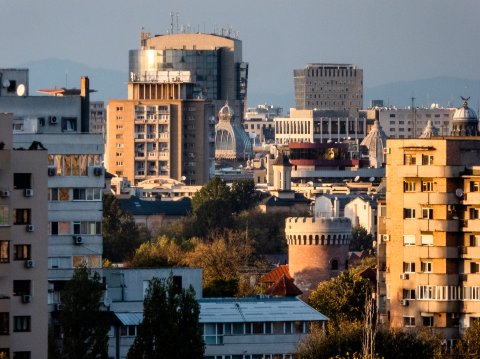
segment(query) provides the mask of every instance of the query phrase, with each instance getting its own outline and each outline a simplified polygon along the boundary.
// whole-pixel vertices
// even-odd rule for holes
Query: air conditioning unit
[[[402,299],[400,302],[401,305],[403,306],[407,306],[409,305],[409,301],[406,299]]]
[[[34,260],[26,260],[25,263],[25,268],[33,268],[35,267],[35,263]]]
[[[55,176],[56,174],[56,168],[54,167],[48,167],[48,176]]]
[[[29,232],[34,232],[34,225],[30,224],[26,226],[26,231]]]
[[[63,304],[59,303],[55,304],[55,310],[59,311],[62,310],[63,310]]]
[[[72,237],[75,245],[79,245],[83,243],[83,240],[81,236],[74,236]]]
[[[409,274],[405,273],[401,273],[403,274],[400,274],[400,279],[404,280],[408,280],[409,278]]]
[[[33,189],[25,189],[24,192],[24,196],[27,197],[32,197],[33,195]]]
[[[22,295],[22,298],[21,296],[22,303],[30,303],[32,298],[31,295]]]
[[[0,197],[5,198],[10,197],[10,191],[6,190],[0,190]]]
[[[390,235],[386,234],[385,234],[381,236],[383,237],[382,238],[384,242],[386,242],[390,240]]]
[[[49,119],[49,124],[54,125],[58,124],[57,123],[57,118],[54,116],[50,116]]]
[[[95,176],[101,176],[103,173],[103,169],[100,167],[94,167],[94,168],[93,172]]]
[[[383,154],[391,154],[391,148],[387,148],[389,147],[385,148],[384,148],[383,152],[385,153]]]

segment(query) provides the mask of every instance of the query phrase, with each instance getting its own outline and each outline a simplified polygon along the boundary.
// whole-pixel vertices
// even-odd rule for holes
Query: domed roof
[[[455,111],[453,118],[453,121],[457,120],[468,121],[478,121],[477,115],[474,110],[468,107],[468,103],[469,97],[467,98],[462,98],[463,101],[464,99],[463,106],[459,108]]]
[[[420,138],[430,138],[438,136],[439,132],[439,130],[433,126],[432,121],[428,119],[427,124]]]
[[[219,116],[220,118],[225,117],[230,118],[234,116],[234,112],[232,108],[228,105],[228,100],[227,100],[224,106],[220,109],[219,114]]]
[[[363,140],[360,145],[367,147],[370,161],[370,165],[377,168],[381,166],[384,162],[384,149],[386,145],[386,135],[378,121],[376,119],[369,133]]]
[[[451,136],[479,136],[478,125],[479,121],[475,111],[468,107],[468,103],[469,97],[467,98],[462,97],[463,102],[463,106],[455,111],[452,122],[452,127]]]

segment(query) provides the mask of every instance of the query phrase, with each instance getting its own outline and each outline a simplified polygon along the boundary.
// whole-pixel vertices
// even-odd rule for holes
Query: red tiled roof
[[[304,293],[294,284],[292,279],[287,278],[287,277],[284,273],[278,280],[278,281],[266,290],[266,294],[278,297],[295,297]]]
[[[262,276],[260,280],[263,283],[275,283],[284,275],[289,279],[293,281],[293,279],[290,275],[289,273],[289,269],[288,265],[280,265],[280,266]]]

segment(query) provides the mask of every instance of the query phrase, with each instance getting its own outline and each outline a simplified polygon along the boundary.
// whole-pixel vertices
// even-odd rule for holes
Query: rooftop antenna
[[[68,88],[68,71],[66,71],[65,74],[65,88]]]
[[[174,32],[174,12],[170,12],[171,20],[170,29],[170,33],[173,34]]]
[[[414,131],[413,138],[416,138],[417,136],[416,119],[416,113],[414,105],[415,97],[411,96],[413,97],[410,98],[412,103],[411,107],[412,109],[412,113],[413,127]]]
[[[178,34],[179,32],[179,12],[174,13],[176,14],[176,30]]]

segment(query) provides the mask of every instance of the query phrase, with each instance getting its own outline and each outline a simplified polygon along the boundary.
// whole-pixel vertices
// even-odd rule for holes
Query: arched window
[[[334,259],[331,262],[331,270],[338,270],[338,260]]]
[[[309,235],[309,243],[307,244],[312,245],[313,238],[312,235]]]
[[[315,235],[315,245],[318,245],[319,243],[319,236],[317,235]]]

